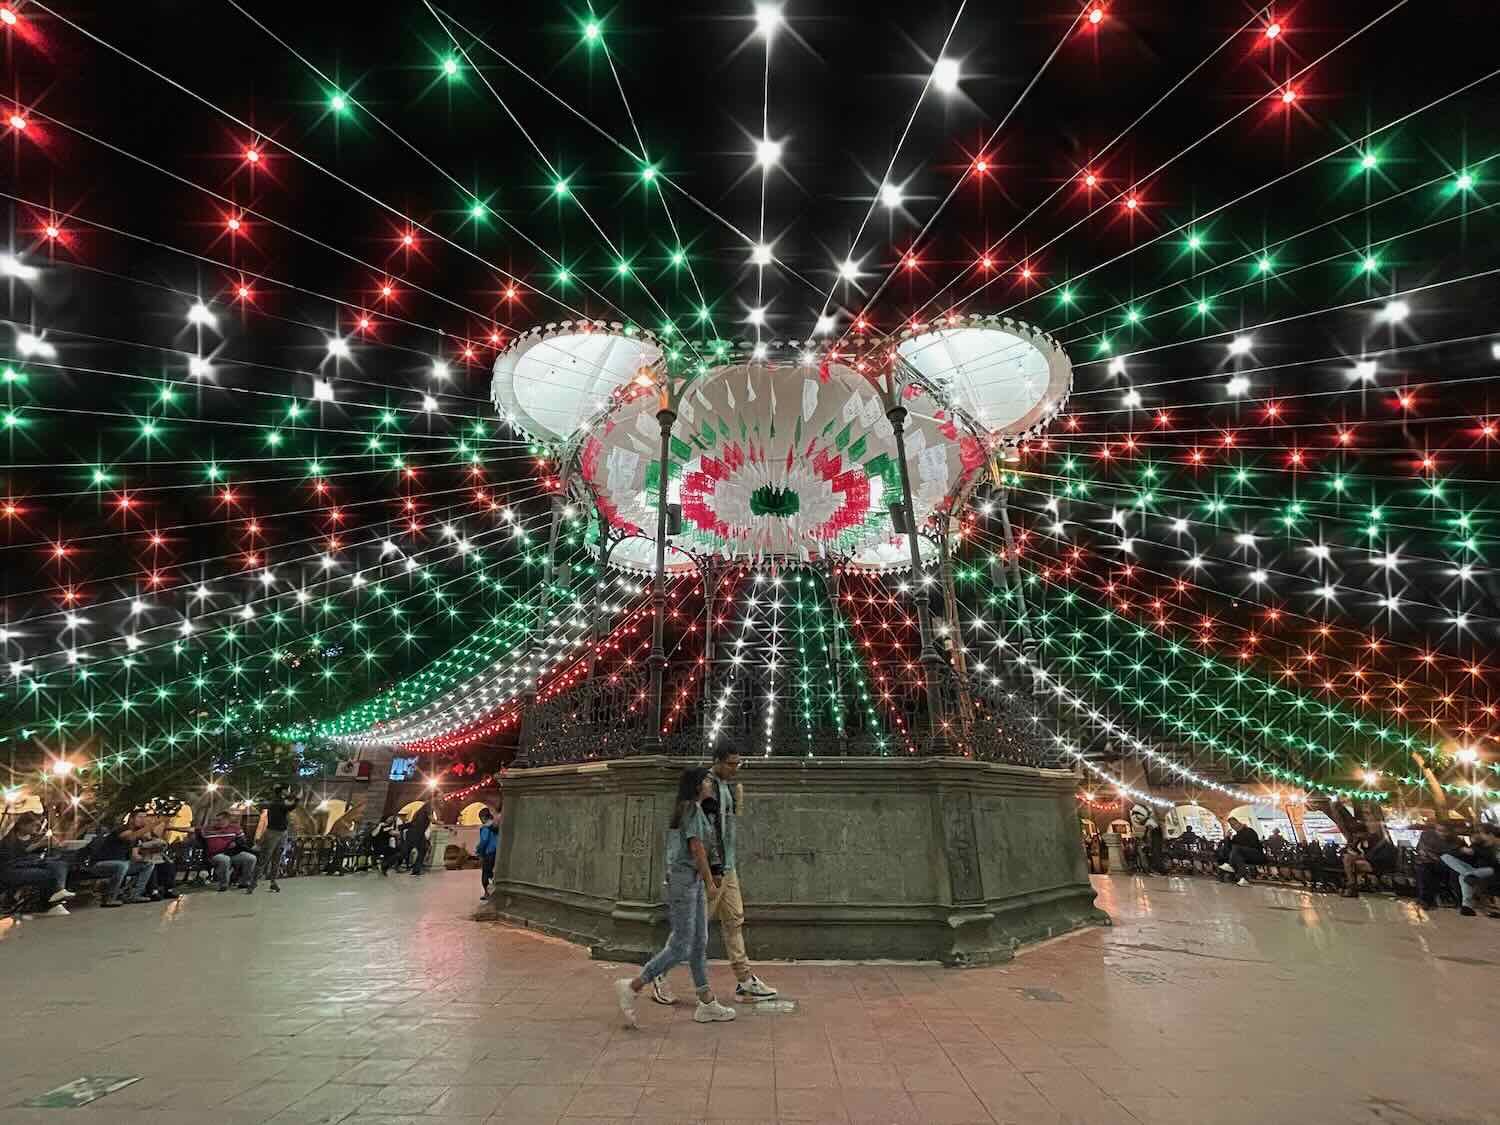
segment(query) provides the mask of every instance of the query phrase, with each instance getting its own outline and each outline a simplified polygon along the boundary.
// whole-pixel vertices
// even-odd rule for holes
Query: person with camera
[[[48,908],[42,911],[42,916],[65,916],[70,913],[64,903],[75,895],[65,887],[68,871],[65,861],[45,858],[46,837],[44,817],[40,813],[27,811],[19,814],[10,830],[0,842],[0,887],[12,889],[29,886],[38,887],[42,902]]]
[[[153,864],[141,858],[137,850],[139,844],[154,837],[145,812],[139,809],[130,813],[124,825],[104,833],[89,845],[89,867],[108,872],[108,880],[101,907],[118,907],[126,903],[147,902],[146,890],[153,873]],[[129,895],[123,902],[120,897],[127,877],[132,879]]]
[[[258,862],[246,892],[252,894],[262,874],[268,874],[270,892],[281,892],[276,877],[278,873],[283,843],[288,829],[290,812],[300,804],[300,796],[290,796],[290,785],[279,783],[273,787],[271,800],[260,803],[258,807],[266,816],[265,829],[257,840]]]
[[[736,838],[737,822],[744,801],[743,785],[735,780],[741,761],[739,751],[729,743],[716,745],[714,763],[708,775],[710,792],[703,802],[703,810],[709,823],[710,868],[717,882],[717,889],[708,899],[707,916],[721,923],[724,947],[737,982],[734,999],[741,1002],[756,1002],[773,998],[779,994],[753,972],[749,963],[743,929],[744,908],[737,870]],[[652,981],[652,999],[660,1004],[675,1005],[676,999],[663,975]]]

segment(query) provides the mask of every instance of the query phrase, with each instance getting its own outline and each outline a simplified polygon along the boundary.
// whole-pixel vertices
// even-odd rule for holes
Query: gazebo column
[[[667,660],[664,648],[664,630],[666,606],[665,573],[668,526],[668,495],[671,430],[677,413],[664,405],[657,414],[660,431],[660,467],[657,494],[657,524],[655,544],[656,548],[652,595],[653,619],[652,647],[648,663],[650,671],[649,704],[649,725],[642,749],[644,753],[655,753],[660,751],[664,676]]]

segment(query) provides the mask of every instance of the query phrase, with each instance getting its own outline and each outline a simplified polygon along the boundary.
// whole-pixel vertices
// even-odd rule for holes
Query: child
[[[480,829],[477,853],[481,859],[482,902],[489,900],[492,879],[498,844],[498,829],[493,812],[487,806],[479,812]]]
[[[707,941],[706,895],[716,894],[718,889],[708,861],[705,845],[709,828],[699,803],[712,792],[707,769],[691,768],[682,772],[666,845],[667,897],[671,930],[667,945],[644,966],[638,976],[615,981],[618,1005],[628,1027],[637,1027],[634,999],[649,982],[661,976],[680,961],[688,961],[699,1002],[694,1015],[696,1023],[734,1020],[736,1011],[718,1002],[708,984],[706,955]]]

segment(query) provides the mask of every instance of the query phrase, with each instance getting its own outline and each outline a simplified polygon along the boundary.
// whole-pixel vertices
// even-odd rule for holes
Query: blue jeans
[[[1442,862],[1460,875],[1459,881],[1463,906],[1472,907],[1475,896],[1484,893],[1486,882],[1495,875],[1495,869],[1488,867],[1477,867],[1452,854],[1442,855]],[[1475,881],[1471,882],[1467,876],[1473,876]]]
[[[109,877],[104,896],[105,901],[112,901],[118,898],[128,874],[135,876],[130,893],[131,899],[143,896],[154,869],[151,864],[132,861],[116,860],[94,861],[92,867],[97,870],[109,872]]]
[[[706,895],[702,881],[696,873],[674,872],[669,873],[667,895],[670,929],[667,945],[647,963],[640,973],[640,980],[650,981],[662,976],[680,962],[687,960],[695,988],[701,991],[708,988],[706,949],[708,937]]]

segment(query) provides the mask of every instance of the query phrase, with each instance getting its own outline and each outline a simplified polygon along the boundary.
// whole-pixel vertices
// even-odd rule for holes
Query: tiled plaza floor
[[[923,966],[766,965],[763,975],[800,1005],[795,1013],[742,1012],[734,1024],[695,1026],[689,1010],[642,1005],[642,1031],[620,1029],[607,986],[621,972],[553,939],[469,920],[478,878],[470,873],[288,880],[282,896],[198,893],[172,904],[34,920],[0,933],[0,1120],[9,1125],[98,1121],[220,1125],[430,1122],[662,1121],[1147,1123],[1471,1123],[1500,1121],[1500,921],[1423,912],[1378,896],[1352,901],[1264,887],[1239,889],[1202,880],[1099,878],[1100,900],[1118,925],[1037,948],[1007,966],[958,972]],[[80,1109],[20,1109],[20,1101],[84,1074],[141,1075],[142,1081]]]

